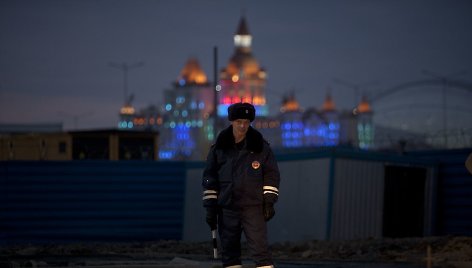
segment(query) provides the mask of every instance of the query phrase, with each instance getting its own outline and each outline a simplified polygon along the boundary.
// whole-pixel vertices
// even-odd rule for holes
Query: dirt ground
[[[342,241],[313,241],[276,243],[271,246],[274,259],[281,261],[287,260],[308,261],[334,261],[412,263],[420,265],[427,264],[429,259],[432,263],[431,267],[455,267],[459,268],[472,267],[472,237],[460,237],[449,236],[445,237],[408,238],[396,239],[373,239]],[[179,241],[155,241],[157,242],[135,243],[90,243],[35,245],[0,246],[0,257],[3,263],[13,259],[34,259],[39,260],[54,256],[58,258],[96,256],[111,256],[131,258],[145,260],[171,259],[177,257],[193,259],[199,259],[209,258],[212,253],[212,245],[210,241],[198,243],[187,243]],[[248,257],[245,245],[243,245],[243,255]],[[428,246],[431,250],[428,256]]]
[[[338,260],[355,261],[378,262],[405,262],[418,264],[427,263],[428,257],[428,246],[430,250],[429,258],[434,265],[440,267],[467,267],[472,268],[472,237],[428,237],[426,238],[381,239],[354,240],[348,241],[309,241],[302,243],[285,243],[273,245],[273,253],[278,259],[293,258],[316,260]]]

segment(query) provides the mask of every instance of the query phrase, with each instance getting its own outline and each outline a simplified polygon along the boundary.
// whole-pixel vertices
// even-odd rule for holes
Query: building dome
[[[357,113],[371,113],[372,111],[371,107],[365,96],[363,96],[361,101],[357,107],[356,110]]]
[[[237,50],[230,60],[225,71],[227,76],[231,77],[235,75],[243,75],[246,77],[257,76],[261,70],[261,69],[256,59],[252,55],[251,53],[244,52]]]
[[[196,58],[190,58],[187,62],[183,69],[181,71],[179,76],[177,80],[177,84],[181,86],[190,85],[204,85],[208,84],[207,77]]]
[[[325,112],[332,112],[336,110],[336,107],[334,101],[332,99],[331,94],[328,93],[326,96],[325,100],[322,106],[322,111]]]
[[[291,93],[290,95],[286,96],[282,99],[282,103],[281,112],[296,112],[301,110],[300,106],[298,102],[295,97],[295,94]]]

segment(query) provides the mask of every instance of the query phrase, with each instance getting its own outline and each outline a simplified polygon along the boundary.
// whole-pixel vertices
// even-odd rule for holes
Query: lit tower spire
[[[358,143],[359,148],[364,149],[371,149],[374,145],[374,135],[373,116],[373,112],[369,103],[366,96],[364,94],[361,101],[355,109],[354,113],[357,117],[357,129],[358,137],[359,145]]]
[[[225,117],[227,113],[227,108],[231,103],[244,102],[252,103],[255,107],[257,116],[268,116],[268,108],[266,104],[265,92],[266,80],[266,73],[264,69],[259,66],[258,62],[252,54],[251,43],[252,45],[252,37],[250,33],[244,16],[242,16],[239,22],[237,30],[234,36],[234,40],[235,50],[226,67],[221,70],[220,75],[220,81],[221,89],[218,102],[218,116]]]
[[[336,107],[334,102],[330,93],[328,92],[325,98],[325,100],[321,108],[323,112],[332,112],[336,110]]]
[[[324,144],[329,146],[333,146],[339,144],[340,131],[340,127],[339,118],[335,103],[330,93],[330,89],[329,88],[321,108],[322,113],[325,120],[325,125],[323,133],[324,133]]]
[[[372,113],[372,110],[368,101],[367,100],[366,95],[362,96],[362,100],[361,101],[358,105],[356,111],[358,113]]]
[[[301,111],[301,108],[298,102],[295,97],[295,95],[292,91],[291,93],[283,97],[282,102],[282,106],[280,109],[282,113],[287,112],[297,112]]]
[[[245,18],[246,17],[242,17],[240,20],[237,32],[234,36],[234,44],[236,48],[246,49],[250,50],[251,49],[252,37],[250,33],[249,32]]]

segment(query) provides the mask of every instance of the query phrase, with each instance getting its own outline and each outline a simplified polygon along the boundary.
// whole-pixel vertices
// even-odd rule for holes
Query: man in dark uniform
[[[228,108],[228,118],[231,124],[218,135],[216,142],[210,149],[207,159],[207,164],[203,174],[203,204],[207,211],[206,220],[213,230],[218,226],[218,230],[222,248],[222,259],[223,267],[229,267],[234,268],[241,267],[241,233],[244,232],[250,252],[257,267],[262,268],[274,267],[268,245],[266,222],[275,215],[274,204],[278,199],[280,176],[276,160],[268,143],[259,132],[250,126],[255,117],[255,107],[248,103],[235,103]]]

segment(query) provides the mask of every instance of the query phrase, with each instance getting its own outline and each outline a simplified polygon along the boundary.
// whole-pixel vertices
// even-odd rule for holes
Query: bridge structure
[[[472,120],[467,118],[472,118],[472,82],[437,76],[433,78],[416,80],[403,83],[390,88],[366,95],[372,106],[375,112],[374,119],[377,125],[382,125],[404,130],[410,132],[415,133],[416,137],[437,148],[459,148],[472,147]],[[387,137],[377,137],[381,140],[390,139]]]

